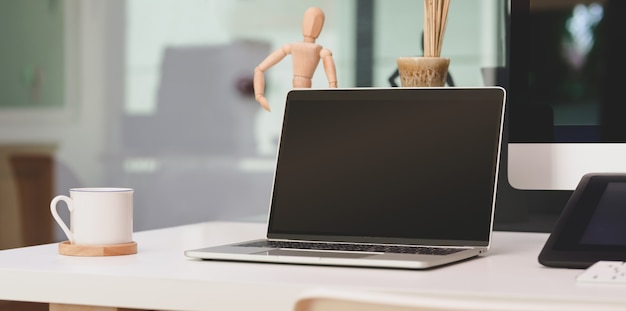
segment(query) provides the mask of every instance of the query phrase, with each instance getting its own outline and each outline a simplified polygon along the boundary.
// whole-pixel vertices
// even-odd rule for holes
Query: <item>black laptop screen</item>
[[[492,224],[504,95],[500,88],[460,88],[414,89],[395,88],[391,89],[357,89],[295,90],[290,92],[286,103],[270,210],[268,238],[302,238],[318,240],[418,244],[447,240],[449,246],[488,242]]]

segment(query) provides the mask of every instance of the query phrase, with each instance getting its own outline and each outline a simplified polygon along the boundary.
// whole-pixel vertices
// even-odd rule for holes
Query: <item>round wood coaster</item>
[[[133,242],[123,244],[107,245],[95,245],[91,246],[87,245],[74,245],[67,241],[59,243],[58,249],[60,254],[64,255],[73,256],[89,256],[93,257],[100,256],[112,256],[136,254],[137,252],[137,243],[133,241]]]

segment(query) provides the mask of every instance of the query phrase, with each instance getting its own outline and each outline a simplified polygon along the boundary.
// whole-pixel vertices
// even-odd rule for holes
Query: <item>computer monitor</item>
[[[624,76],[626,69],[626,52],[622,44],[626,27],[626,1],[620,0],[509,0],[508,68],[510,73],[507,145],[504,174],[508,183],[503,191],[510,199],[502,206],[515,210],[519,219],[526,219],[536,214],[548,211],[557,216],[583,175],[590,172],[626,172],[626,100],[622,95]],[[552,222],[547,221],[542,228],[549,232]]]

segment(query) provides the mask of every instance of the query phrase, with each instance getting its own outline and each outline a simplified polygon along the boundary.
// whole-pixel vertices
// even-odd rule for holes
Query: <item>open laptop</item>
[[[184,251],[186,256],[199,259],[414,269],[425,269],[452,263],[471,258],[488,251],[492,232],[504,114],[505,90],[499,87],[482,87],[470,88],[447,87],[443,88],[362,88],[340,89],[294,89],[287,96],[279,145],[265,239]]]

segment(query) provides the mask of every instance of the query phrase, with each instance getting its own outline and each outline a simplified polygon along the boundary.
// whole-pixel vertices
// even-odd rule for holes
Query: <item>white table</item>
[[[260,223],[208,222],[203,223],[134,233],[134,238],[138,245],[138,253],[134,255],[107,257],[75,257],[58,255],[57,243],[0,251],[0,300],[26,301],[51,303],[51,307],[59,305],[107,306],[125,308],[169,310],[291,310],[296,299],[303,291],[319,288],[376,291],[410,295],[459,296],[510,300],[513,304],[516,299],[538,299],[578,301],[582,304],[616,304],[626,309],[626,286],[577,285],[574,278],[583,270],[545,268],[538,263],[537,256],[548,235],[543,233],[495,232],[491,250],[486,255],[464,262],[431,270],[420,271],[272,264],[259,264],[192,260],[183,255],[184,250],[255,238],[264,237],[265,225]]]

